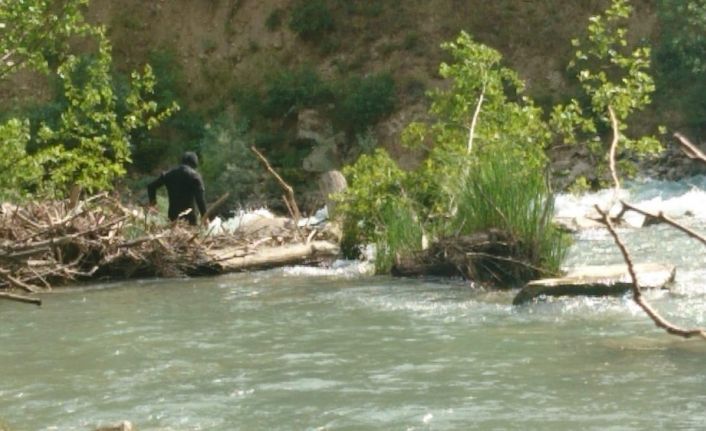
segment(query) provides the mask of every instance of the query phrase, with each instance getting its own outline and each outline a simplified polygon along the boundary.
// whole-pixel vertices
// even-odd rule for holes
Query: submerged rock
[[[119,423],[112,425],[98,427],[95,431],[135,431],[136,429],[130,421],[123,421]]]
[[[513,301],[514,305],[522,304],[541,296],[621,296],[631,289],[632,282],[626,264],[610,265],[588,266],[576,268],[568,272],[565,277],[536,280],[530,282],[522,288]],[[638,278],[638,282],[641,288],[666,288],[669,283],[673,282],[676,272],[676,267],[670,264],[652,263],[635,264],[635,270]]]

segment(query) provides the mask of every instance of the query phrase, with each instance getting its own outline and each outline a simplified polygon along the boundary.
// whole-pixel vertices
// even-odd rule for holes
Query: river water
[[[518,307],[510,306],[515,291],[475,291],[459,280],[405,280],[361,275],[353,264],[334,270],[291,268],[248,274],[234,274],[215,278],[129,282],[70,289],[47,295],[41,308],[0,301],[0,423],[14,431],[57,430],[86,430],[127,419],[141,430],[658,430],[698,430],[706,428],[706,341],[677,339],[658,330],[628,298],[559,299]],[[649,292],[649,300],[670,318],[687,326],[706,325],[706,288],[705,275],[706,249],[663,226],[621,230],[637,260],[672,262],[679,268],[673,292]],[[662,208],[692,226],[706,230],[706,179],[696,178],[680,184],[651,182],[633,185],[629,197],[647,208]],[[565,265],[620,262],[605,232],[591,229],[578,235]],[[583,213],[606,193],[573,198],[560,197],[557,211],[563,215]]]

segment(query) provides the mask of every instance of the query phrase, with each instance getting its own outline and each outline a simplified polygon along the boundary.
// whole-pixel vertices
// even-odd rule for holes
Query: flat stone
[[[514,305],[522,304],[541,296],[620,296],[631,290],[632,283],[626,264],[612,265],[586,266],[572,269],[564,277],[535,280],[530,282],[522,288],[513,301]],[[644,289],[660,289],[665,288],[675,279],[676,267],[670,264],[654,263],[643,263],[634,265],[640,287]]]

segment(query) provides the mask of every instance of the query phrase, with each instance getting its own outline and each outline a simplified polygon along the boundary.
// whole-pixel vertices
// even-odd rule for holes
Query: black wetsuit
[[[168,218],[173,221],[176,220],[178,216],[186,210],[191,209],[190,213],[182,217],[194,226],[197,221],[195,203],[202,218],[206,211],[206,207],[204,194],[205,190],[203,181],[200,174],[193,168],[185,164],[182,164],[174,168],[161,174],[157,179],[151,182],[148,186],[148,195],[150,204],[154,205],[156,202],[156,192],[159,187],[166,185],[169,201]]]

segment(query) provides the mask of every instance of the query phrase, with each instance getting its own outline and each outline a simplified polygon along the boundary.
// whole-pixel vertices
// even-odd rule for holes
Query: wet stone
[[[620,296],[631,290],[632,282],[626,264],[610,265],[586,266],[572,269],[564,277],[535,280],[528,283],[520,291],[513,300],[513,305],[519,305],[544,296]],[[643,289],[663,289],[673,282],[676,274],[676,267],[670,264],[656,263],[642,263],[634,266],[638,279],[639,286]]]

